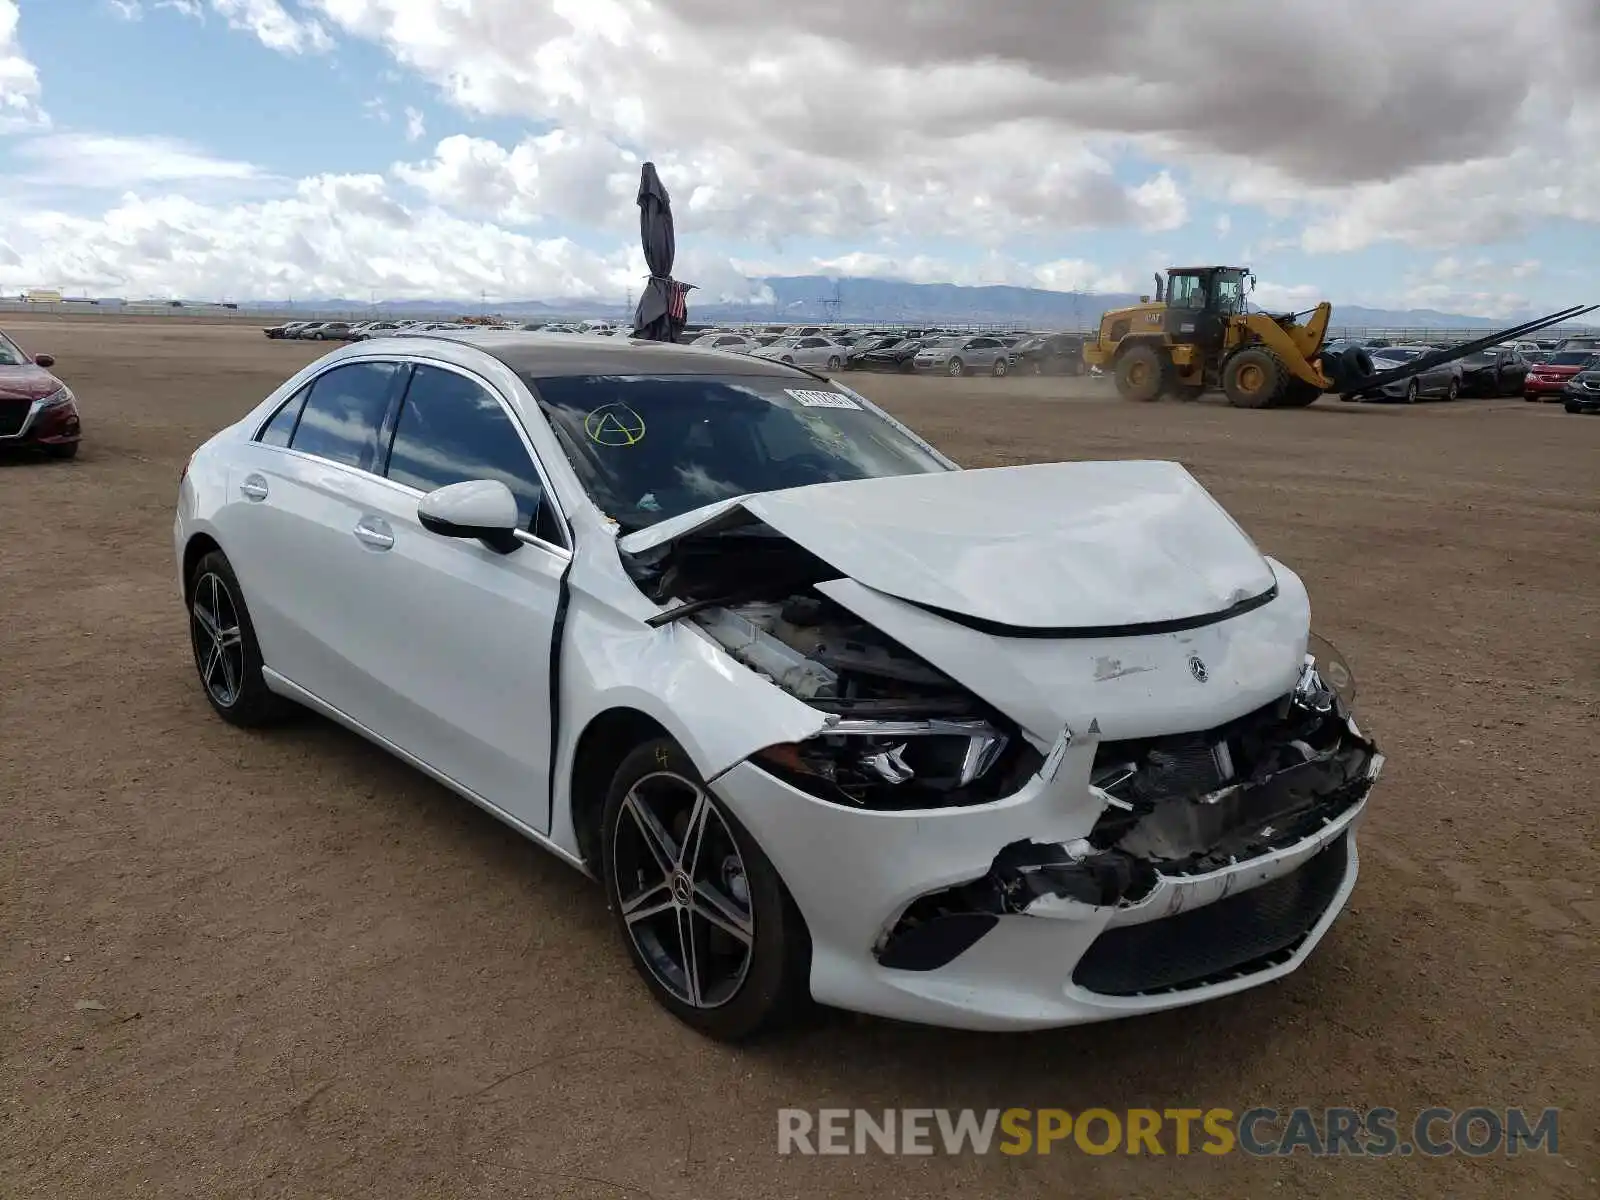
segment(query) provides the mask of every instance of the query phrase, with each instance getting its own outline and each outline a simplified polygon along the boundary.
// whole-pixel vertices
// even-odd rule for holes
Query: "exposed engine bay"
[[[741,664],[797,698],[836,718],[824,733],[803,743],[769,748],[761,757],[763,767],[814,793],[857,808],[906,809],[984,803],[1020,788],[1044,760],[1010,722],[959,684],[847,610],[810,590],[811,583],[840,577],[829,565],[760,524],[681,542],[653,569],[634,561],[635,577],[656,602],[683,601],[672,614],[701,628]]]

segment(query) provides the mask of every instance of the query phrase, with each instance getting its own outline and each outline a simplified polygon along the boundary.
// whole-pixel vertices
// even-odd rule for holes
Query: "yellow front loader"
[[[1246,268],[1213,266],[1169,269],[1164,283],[1158,274],[1155,300],[1104,314],[1097,337],[1084,348],[1085,362],[1113,373],[1119,393],[1130,400],[1153,401],[1166,394],[1190,400],[1213,388],[1223,390],[1232,405],[1249,408],[1304,407],[1340,384],[1324,373],[1320,352],[1332,315],[1331,304],[1320,302],[1301,324],[1296,315],[1275,315],[1247,310],[1246,296],[1253,277]]]

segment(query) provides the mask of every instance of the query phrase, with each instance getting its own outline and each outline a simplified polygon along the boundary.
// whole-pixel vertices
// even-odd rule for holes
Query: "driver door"
[[[367,544],[361,556],[361,591],[374,599],[366,618],[379,627],[383,649],[366,668],[375,685],[374,731],[539,833],[549,829],[550,667],[560,587],[571,558],[564,525],[519,423],[501,397],[483,380],[455,367],[417,365],[396,415],[392,447],[385,462],[382,494],[370,498],[365,524],[388,536]],[[440,536],[423,529],[417,516],[418,502],[428,491],[472,479],[499,479],[517,499],[523,530],[517,550],[503,555],[479,541]]]

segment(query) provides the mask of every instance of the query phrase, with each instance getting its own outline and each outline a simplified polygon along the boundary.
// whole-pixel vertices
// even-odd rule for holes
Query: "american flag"
[[[694,286],[675,281],[669,281],[669,292],[668,315],[671,320],[678,321],[686,321],[687,313],[686,302],[687,292]]]

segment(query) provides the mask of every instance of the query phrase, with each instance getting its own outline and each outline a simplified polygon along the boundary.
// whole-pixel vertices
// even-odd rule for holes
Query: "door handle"
[[[353,532],[358,541],[370,548],[377,550],[388,550],[393,547],[395,538],[388,523],[377,517],[364,517],[356,526]]]
[[[247,498],[255,503],[264,500],[268,494],[268,486],[266,481],[261,475],[253,474],[248,476],[241,482],[239,491]]]

